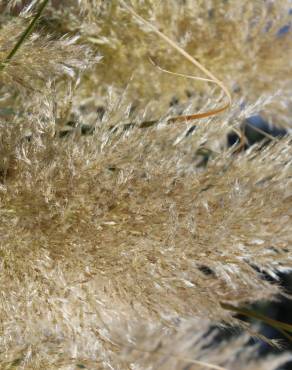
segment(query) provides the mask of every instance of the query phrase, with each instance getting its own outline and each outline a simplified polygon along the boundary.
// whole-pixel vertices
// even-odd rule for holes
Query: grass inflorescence
[[[288,352],[266,358],[257,356],[258,345],[250,345],[250,335],[266,340],[259,329],[242,320],[242,316],[265,322],[291,340],[291,325],[268,317],[245,306],[278,299],[286,294],[278,279],[278,273],[291,270],[291,105],[291,36],[277,32],[290,22],[289,0],[273,2],[172,0],[168,1],[134,0],[0,1],[1,16],[0,39],[0,212],[1,216],[0,263],[1,300],[0,305],[0,367],[28,369],[205,369],[274,369],[291,359]],[[223,335],[221,327],[241,329],[241,334]],[[256,114],[265,117],[269,124],[257,125]],[[251,127],[261,140],[249,138]],[[272,131],[275,125],[280,125],[278,136]],[[229,134],[235,136],[234,142],[227,144]],[[278,349],[281,343],[270,340]]]

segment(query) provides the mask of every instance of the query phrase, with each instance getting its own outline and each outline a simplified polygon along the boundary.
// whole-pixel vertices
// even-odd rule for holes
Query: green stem
[[[34,27],[36,23],[42,14],[49,1],[50,0],[44,0],[40,6],[40,7],[37,13],[28,26],[25,30],[21,35],[19,39],[3,62],[2,62],[0,66],[0,70],[3,70],[8,62],[10,61],[27,38],[33,30]]]

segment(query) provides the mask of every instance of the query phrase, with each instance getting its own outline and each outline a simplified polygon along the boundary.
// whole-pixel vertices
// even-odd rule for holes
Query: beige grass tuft
[[[284,126],[289,126],[291,86],[287,81],[291,70],[291,38],[274,38],[276,30],[287,23],[289,1],[280,0],[266,7],[265,2],[176,1],[159,2],[150,0],[129,2],[92,0],[70,0],[48,6],[35,31],[0,75],[0,298],[0,367],[4,369],[157,369],[166,370],[211,368],[238,369],[273,369],[291,358],[289,354],[266,359],[256,358],[257,347],[248,345],[250,338],[247,333],[221,341],[215,340],[220,331],[209,331],[211,325],[239,325],[233,313],[222,308],[221,302],[238,305],[276,299],[282,292],[279,285],[263,279],[263,273],[275,278],[277,272],[291,270],[291,137],[287,136],[263,147],[255,146],[240,154],[226,147],[226,134],[233,128],[238,128],[246,117],[263,110],[272,121],[279,116]],[[164,69],[190,75],[188,62],[156,36],[144,25],[137,25],[128,5],[178,45],[178,51],[198,56],[199,64],[213,71],[205,74],[226,92],[232,91],[233,103],[222,115],[210,116],[198,121],[169,125],[168,118],[210,111],[223,102],[213,84],[179,78],[160,72],[149,63],[148,54],[155,55]],[[0,59],[3,60],[32,15],[17,15],[19,11],[6,8],[0,30]],[[139,123],[158,118],[157,125],[141,131]],[[179,101],[169,108],[169,103],[175,96]],[[207,152],[209,159],[207,165],[203,161]],[[194,123],[198,126],[190,133]]]

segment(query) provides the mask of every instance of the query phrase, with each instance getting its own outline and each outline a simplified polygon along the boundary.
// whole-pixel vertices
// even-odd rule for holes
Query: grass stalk
[[[221,307],[224,309],[235,312],[246,317],[258,320],[263,322],[268,325],[272,327],[281,333],[292,342],[292,336],[287,333],[292,333],[292,325],[287,323],[282,322],[268,317],[253,310],[248,309],[244,308],[235,307],[235,306],[225,303],[221,303]]]
[[[36,14],[28,26],[21,35],[17,42],[16,43],[13,48],[5,59],[0,65],[0,71],[4,69],[7,64],[14,56],[17,52],[21,46],[31,33],[33,30],[37,22],[41,16],[43,12],[49,1],[50,0],[44,0],[41,4]]]

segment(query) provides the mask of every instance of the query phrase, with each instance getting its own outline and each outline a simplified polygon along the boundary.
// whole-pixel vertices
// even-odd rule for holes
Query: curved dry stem
[[[162,72],[165,73],[176,76],[185,78],[190,79],[207,82],[216,83],[214,80],[201,77],[184,74],[170,71],[162,67],[158,64],[156,62],[153,58],[154,57],[149,56],[149,59],[152,64]]]
[[[147,26],[155,33],[166,42],[173,48],[179,52],[183,57],[189,61],[195,66],[201,70],[205,75],[209,77],[208,82],[212,82],[218,85],[222,90],[225,94],[227,98],[227,102],[224,106],[205,112],[188,115],[183,115],[170,118],[167,122],[180,122],[189,121],[197,119],[204,118],[216,115],[227,110],[231,106],[232,100],[231,94],[226,86],[204,66],[168,37],[157,29],[155,26],[136,13],[133,8],[126,4],[124,0],[120,0],[120,2],[124,8],[125,8],[137,19]],[[201,79],[194,76],[190,78],[197,79]],[[182,75],[181,73],[177,75]]]

